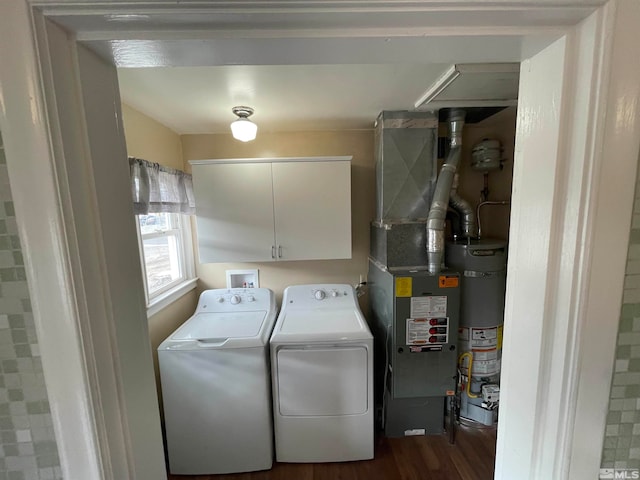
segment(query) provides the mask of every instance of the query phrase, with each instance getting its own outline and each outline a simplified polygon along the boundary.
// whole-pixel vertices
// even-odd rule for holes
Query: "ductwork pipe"
[[[465,111],[458,109],[452,109],[449,113],[450,145],[450,152],[443,165],[438,177],[426,227],[427,239],[428,271],[434,275],[441,270],[445,241],[444,231],[447,207],[454,178],[460,158]]]
[[[459,179],[458,173],[455,173],[451,191],[450,194],[449,204],[454,210],[460,214],[460,224],[463,238],[473,238],[477,237],[476,219],[474,211],[469,202],[460,196],[457,191]]]

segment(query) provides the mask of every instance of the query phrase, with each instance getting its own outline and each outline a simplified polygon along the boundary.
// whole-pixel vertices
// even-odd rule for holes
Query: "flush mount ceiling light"
[[[240,118],[231,123],[230,127],[234,138],[243,142],[247,142],[255,139],[257,131],[257,125],[247,118],[255,112],[251,107],[242,106],[232,107],[232,112]]]

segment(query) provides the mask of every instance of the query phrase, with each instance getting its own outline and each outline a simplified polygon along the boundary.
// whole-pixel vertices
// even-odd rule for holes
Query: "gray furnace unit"
[[[417,271],[404,270],[391,272],[381,264],[370,259],[369,277],[370,293],[376,343],[377,379],[379,401],[383,404],[385,434],[392,437],[410,435],[439,434],[443,432],[445,399],[454,394],[455,389],[460,297],[458,272],[443,270],[436,276],[425,270]]]
[[[376,123],[376,218],[371,225],[371,244],[368,283],[370,295],[375,346],[376,377],[375,382],[376,404],[382,408],[382,422],[386,436],[422,435],[442,433],[444,428],[445,399],[454,394],[456,386],[457,338],[460,304],[459,273],[447,270],[430,271],[427,246],[428,220],[436,191],[438,113],[434,112],[382,112]],[[459,142],[462,123],[457,122],[455,140]],[[447,196],[446,207],[450,186],[440,188]],[[459,144],[451,150],[459,155]]]

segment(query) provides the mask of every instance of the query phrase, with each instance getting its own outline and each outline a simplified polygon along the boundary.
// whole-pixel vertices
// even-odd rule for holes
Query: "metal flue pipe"
[[[442,167],[438,177],[432,202],[428,217],[426,229],[427,239],[428,271],[434,275],[440,271],[444,254],[445,238],[444,234],[446,214],[452,185],[460,158],[462,141],[462,133],[466,111],[459,109],[451,109],[449,113],[450,147],[450,151]]]
[[[450,195],[449,204],[454,210],[460,214],[460,224],[463,238],[474,238],[478,235],[476,221],[475,213],[469,202],[462,197],[457,191],[459,179],[458,173],[455,173]]]

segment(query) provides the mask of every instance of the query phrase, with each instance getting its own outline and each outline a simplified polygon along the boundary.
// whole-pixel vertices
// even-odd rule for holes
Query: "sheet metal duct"
[[[463,238],[473,238],[478,235],[478,231],[476,219],[474,211],[469,202],[462,197],[457,191],[459,180],[459,176],[456,172],[450,194],[449,204],[460,216],[460,226]]]
[[[428,217],[426,230],[427,244],[428,270],[433,274],[440,272],[443,260],[445,243],[445,237],[444,233],[446,214],[453,182],[461,156],[462,134],[465,116],[465,111],[460,109],[452,109],[449,113],[450,145],[450,152],[441,169],[436,186]]]
[[[376,216],[371,225],[371,257],[389,269],[410,268],[426,269],[427,257],[424,246],[426,241],[426,219],[435,186],[437,166],[437,146],[438,112],[383,111],[377,118],[375,130],[376,201]]]
[[[435,183],[437,166],[437,140],[438,116],[436,112],[384,111],[378,117],[375,127],[376,201],[376,221],[382,223],[389,222],[425,220],[431,200]]]

